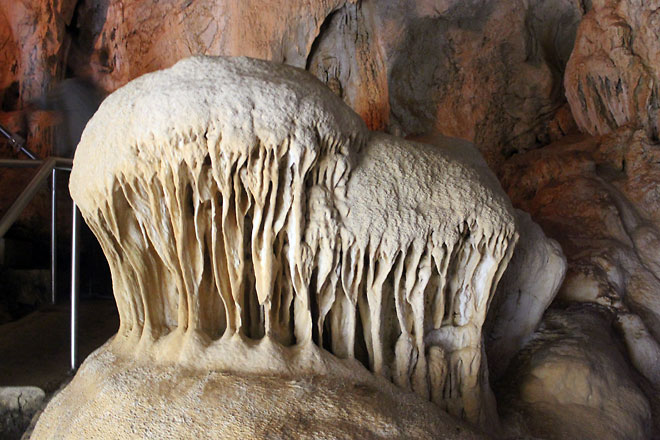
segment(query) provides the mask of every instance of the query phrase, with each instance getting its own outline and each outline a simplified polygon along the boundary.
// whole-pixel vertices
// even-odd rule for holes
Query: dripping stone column
[[[163,71],[142,76],[109,96],[89,123],[76,150],[70,192],[102,246],[110,265],[120,321],[118,333],[84,362],[71,384],[50,402],[32,438],[206,438],[321,437],[474,438],[474,434],[453,415],[484,425],[493,411],[484,372],[481,328],[494,288],[511,255],[517,237],[510,204],[484,162],[445,146],[429,146],[367,131],[361,119],[322,84],[302,70],[252,59],[193,57]]]

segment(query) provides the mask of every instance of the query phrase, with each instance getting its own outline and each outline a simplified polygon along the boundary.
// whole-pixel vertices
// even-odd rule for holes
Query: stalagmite
[[[76,153],[70,186],[73,197],[101,244],[110,264],[121,324],[117,335],[85,362],[73,383],[51,403],[34,433],[36,439],[62,436],[61,411],[90,415],[105,402],[86,387],[119,386],[140,373],[149,387],[149,400],[172,402],[159,374],[201,377],[205,391],[230,377],[253,377],[243,385],[311,378],[340,378],[346,383],[377,385],[401,407],[400,422],[438,407],[474,423],[485,424],[494,413],[489,401],[481,332],[490,299],[517,241],[513,210],[490,170],[459,150],[416,143],[368,131],[361,119],[320,83],[302,70],[252,59],[195,57],[177,63],[173,68],[139,77],[107,98],[88,125]],[[359,419],[346,421],[381,437],[414,435],[409,431],[376,433],[374,417],[384,412],[376,398]],[[239,419],[231,428],[215,426],[214,435],[222,437],[257,431]],[[438,422],[417,421],[425,435],[439,434]],[[217,411],[226,411],[232,402],[205,402]],[[123,438],[117,423],[108,424],[108,436]],[[360,400],[348,392],[340,398],[347,407]],[[85,438],[78,432],[67,424],[65,438]],[[187,414],[194,423],[218,414]],[[293,437],[308,432],[291,420]],[[266,424],[271,414],[266,406],[257,410]],[[84,402],[74,404],[76,392],[86,394]]]

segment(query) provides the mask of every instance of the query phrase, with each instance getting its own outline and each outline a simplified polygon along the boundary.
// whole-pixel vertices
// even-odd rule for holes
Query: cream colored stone
[[[358,298],[370,363],[374,372],[390,377],[396,383],[436,402],[451,413],[492,429],[497,418],[485,371],[481,331],[492,295],[512,252],[514,219],[506,195],[495,190],[499,185],[482,158],[471,149],[456,148],[450,141],[442,147],[402,141],[397,138],[375,133],[363,152],[360,166],[355,168],[348,183],[347,199],[349,212],[344,221],[350,234],[348,250],[349,262],[365,257],[365,265],[358,264],[352,278],[366,276],[366,295],[352,291],[349,297]],[[441,376],[434,386],[434,372],[439,370],[460,380],[446,382]],[[428,353],[435,348],[436,354]]]
[[[87,126],[77,150],[70,185],[71,193],[108,256],[121,323],[118,334],[89,361],[79,380],[62,394],[72,401],[102,384],[120,386],[102,371],[136,371],[156,400],[166,395],[157,371],[187,371],[191,375],[219,374],[258,377],[253,386],[278,376],[298,380],[317,376],[361,385],[388,378],[406,397],[409,390],[460,417],[492,428],[497,422],[484,364],[481,330],[494,289],[511,256],[517,238],[512,206],[483,161],[475,161],[467,150],[419,144],[368,131],[359,117],[318,81],[299,69],[246,58],[194,58],[177,63],[173,68],[141,77],[109,96]],[[51,425],[63,411],[103,411],[104,404],[78,407],[73,403],[49,408],[34,434],[37,440],[61,432]],[[84,438],[84,416],[66,430],[67,438]],[[418,420],[420,432],[442,433],[429,421]],[[288,390],[273,392],[293,406]],[[147,420],[148,404],[135,415],[140,420]],[[258,403],[260,418],[268,419],[270,411]],[[369,415],[382,410],[368,406],[362,410]],[[220,413],[198,415],[213,420]]]
[[[520,237],[512,259],[497,289],[494,310],[488,312],[492,314],[492,326],[487,333],[487,347],[489,370],[495,380],[504,373],[511,359],[523,346],[537,328],[545,311],[555,297],[564,279],[567,267],[566,260],[559,244],[554,240],[547,238],[539,226],[533,221],[528,213],[516,209],[516,218]]]
[[[569,439],[615,439],[626,440],[651,438],[652,428],[651,410],[649,402],[637,384],[635,374],[626,361],[609,324],[610,314],[597,306],[582,305],[563,310],[551,310],[547,313],[539,330],[514,360],[502,386],[506,390],[502,404],[504,425],[510,428],[515,427],[516,421],[522,422],[518,429],[534,436],[550,440]]]
[[[67,388],[52,399],[46,411],[40,418],[32,439],[51,438],[78,439],[198,439],[202,440],[269,439],[417,439],[475,440],[487,438],[413,394],[403,392],[385,380],[369,374],[357,363],[338,362],[325,353],[330,365],[342,369],[331,375],[258,375],[182,369],[177,366],[151,366],[114,357],[111,351],[101,350],[90,356]]]

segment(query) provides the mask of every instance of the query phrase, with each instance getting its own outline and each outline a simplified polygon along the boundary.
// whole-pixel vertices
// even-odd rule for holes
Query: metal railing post
[[[78,282],[79,280],[79,244],[80,214],[74,201],[73,206],[72,234],[71,287],[71,329],[70,333],[71,353],[70,362],[71,360],[71,370],[74,371],[78,368],[77,355],[78,348],[77,344],[78,322],[78,312],[79,290]]]
[[[52,181],[51,204],[51,288],[52,302],[56,303],[57,259],[57,242],[56,225],[57,203],[56,191],[57,185],[57,175],[56,170],[62,170],[71,171],[72,160],[67,158],[51,157],[44,161],[38,160],[28,161],[24,160],[0,159],[0,167],[8,167],[19,168],[40,166],[36,174],[0,220],[0,239],[5,235],[41,187],[50,174]],[[77,359],[78,349],[77,345],[79,294],[79,255],[80,239],[79,235],[81,218],[77,206],[73,203],[72,236],[71,300],[71,332],[70,336],[71,348],[71,356],[70,361],[72,370],[76,369],[78,365]]]
[[[48,158],[41,166],[33,178],[6,212],[0,221],[0,237],[2,237],[9,229],[20,215],[24,209],[29,203],[51,173],[52,169],[57,165],[57,160],[54,158]]]
[[[51,296],[52,304],[56,304],[56,291],[57,261],[57,236],[56,227],[57,205],[57,171],[54,167],[52,171],[51,206]]]

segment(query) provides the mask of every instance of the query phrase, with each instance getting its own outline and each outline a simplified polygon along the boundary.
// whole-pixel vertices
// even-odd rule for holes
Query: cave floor
[[[35,386],[44,390],[47,394],[56,390],[70,375],[69,355],[70,351],[69,334],[69,304],[60,304],[45,307],[18,320],[0,326],[0,386]],[[79,361],[81,362],[94,350],[105,342],[117,331],[119,323],[116,307],[113,299],[88,299],[80,301],[79,316]]]

